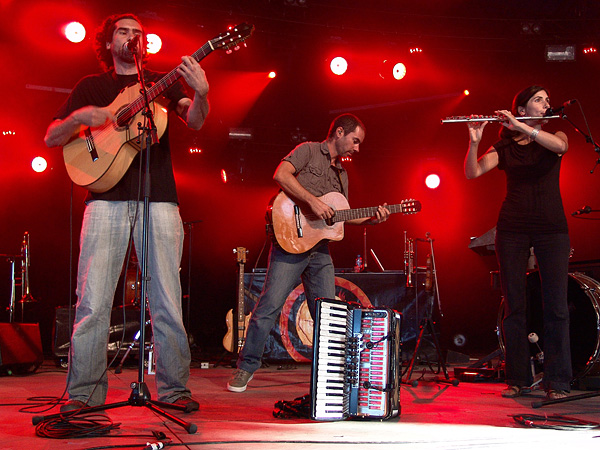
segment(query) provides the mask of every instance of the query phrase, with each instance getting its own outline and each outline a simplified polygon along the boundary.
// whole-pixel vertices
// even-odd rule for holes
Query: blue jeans
[[[328,249],[328,242],[323,241],[309,251],[301,254],[291,254],[284,251],[275,243],[271,247],[266,276],[261,295],[252,314],[248,327],[245,343],[238,359],[237,368],[253,373],[261,366],[261,360],[269,334],[279,316],[288,295],[297,285],[301,277],[311,316],[314,320],[315,310],[315,299],[320,298],[335,298],[335,278],[334,267]]]
[[[506,369],[506,381],[508,385],[528,386],[533,382],[530,367],[530,356],[526,314],[526,279],[527,263],[532,245],[537,261],[541,280],[543,309],[544,374],[542,384],[546,390],[557,389],[569,391],[572,374],[569,329],[569,316],[567,296],[568,290],[568,265],[570,249],[569,235],[565,233],[533,235],[498,231],[496,237],[496,252],[500,268],[501,284],[505,302],[505,312],[503,321]]]
[[[121,273],[138,201],[105,201],[95,200],[86,205],[81,232],[77,290],[78,301],[76,311],[69,365],[68,390],[70,399],[84,401],[89,400],[89,405],[93,406],[105,403],[108,385],[106,372],[108,335],[111,311],[116,287]],[[177,205],[170,203],[159,203],[151,202],[148,238],[148,274],[147,295],[152,324],[156,369],[155,378],[159,401],[173,402],[182,395],[191,395],[186,386],[189,377],[190,351],[182,316],[179,269],[182,256],[184,233]],[[134,244],[141,259],[142,240],[143,202],[139,202],[138,222],[133,231]]]

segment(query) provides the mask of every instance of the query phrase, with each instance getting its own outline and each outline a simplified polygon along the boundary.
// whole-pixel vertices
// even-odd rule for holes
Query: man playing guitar
[[[82,226],[77,287],[78,300],[69,363],[68,387],[69,401],[61,407],[61,412],[76,410],[86,406],[102,405],[106,399],[108,384],[106,372],[109,319],[114,295],[125,257],[129,239],[132,234],[137,250],[142,248],[142,224],[135,217],[143,217],[143,205],[138,188],[140,177],[139,153],[121,179],[108,189],[90,190]],[[148,294],[156,356],[156,382],[159,400],[184,406],[188,412],[199,408],[186,385],[189,377],[190,350],[182,318],[179,268],[182,255],[184,233],[179,211],[167,132],[163,128],[164,134],[150,149],[151,190],[149,207],[148,274],[152,284]],[[106,67],[105,73],[85,77],[77,84],[49,127],[44,141],[49,147],[66,146],[83,127],[89,136],[90,128],[106,125],[106,132],[122,130],[125,125],[118,122],[116,111],[109,107],[123,89],[140,89],[132,86],[138,81],[136,62],[145,57],[145,39],[141,22],[131,14],[107,17],[96,36],[96,50],[101,63]],[[191,129],[201,129],[209,110],[207,96],[209,87],[204,71],[193,57],[184,56],[176,71],[194,92],[193,99],[187,96],[181,83],[174,84],[164,95],[166,108],[177,113]],[[143,70],[147,84],[159,80],[162,74]],[[137,133],[137,120],[129,125],[133,139]],[[92,150],[87,157],[94,157]]]
[[[237,367],[227,385],[228,391],[244,392],[254,373],[261,365],[261,359],[268,336],[278,317],[288,295],[301,276],[311,314],[314,320],[315,298],[335,298],[335,282],[334,269],[328,246],[328,240],[324,239],[309,250],[299,253],[288,253],[274,240],[270,250],[267,272],[261,295],[250,320],[244,346],[238,357]],[[275,172],[274,179],[286,195],[291,198],[307,212],[321,219],[327,220],[334,217],[335,209],[317,198],[331,192],[338,192],[348,197],[348,176],[341,163],[342,158],[359,152],[359,147],[365,136],[365,127],[358,118],[350,114],[342,114],[331,123],[327,139],[322,143],[306,142],[297,147],[282,160]],[[356,225],[375,224],[386,221],[390,213],[385,204],[378,207],[374,216],[349,220],[345,222]]]

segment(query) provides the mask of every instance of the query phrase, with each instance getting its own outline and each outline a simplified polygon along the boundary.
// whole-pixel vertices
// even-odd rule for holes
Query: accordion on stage
[[[401,314],[388,308],[364,308],[359,305],[331,299],[317,299],[313,341],[313,358],[311,376],[311,418],[315,420],[338,420],[350,418],[378,419],[382,420],[397,416],[400,412],[399,397],[399,354]]]

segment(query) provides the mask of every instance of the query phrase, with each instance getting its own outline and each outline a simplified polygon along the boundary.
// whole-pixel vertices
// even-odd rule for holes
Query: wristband
[[[531,133],[530,136],[531,140],[534,141],[535,141],[540,131],[539,129],[534,128]]]

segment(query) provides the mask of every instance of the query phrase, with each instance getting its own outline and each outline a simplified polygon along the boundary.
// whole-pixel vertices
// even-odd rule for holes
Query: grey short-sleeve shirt
[[[286,156],[282,161],[288,161],[295,167],[297,180],[304,188],[312,194],[318,197],[330,192],[341,192],[347,199],[348,195],[348,175],[338,159],[335,166],[331,165],[331,159],[326,141],[320,143],[316,142],[306,142],[299,145]]]

